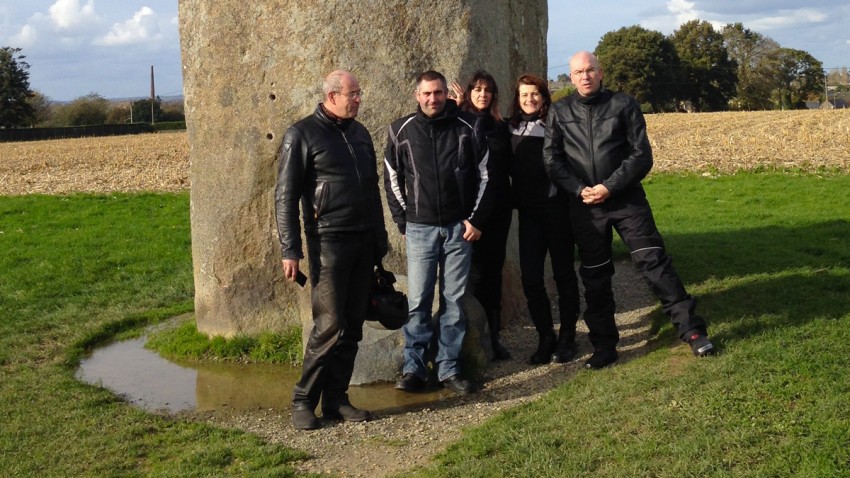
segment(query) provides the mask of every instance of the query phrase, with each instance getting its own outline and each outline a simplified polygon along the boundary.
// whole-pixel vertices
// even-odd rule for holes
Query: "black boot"
[[[532,364],[537,365],[549,363],[556,347],[557,339],[554,330],[550,304],[548,298],[544,296],[539,300],[529,301],[528,305],[531,318],[539,338],[538,348],[532,355],[529,361]]]
[[[553,330],[551,330],[539,335],[538,349],[530,356],[530,364],[537,365],[546,364],[550,362],[553,352],[555,351],[557,340],[556,336]]]
[[[561,334],[558,339],[557,345],[555,351],[552,356],[551,361],[554,363],[567,363],[573,360],[577,353],[577,347],[573,338],[565,338],[565,334]]]
[[[488,311],[487,316],[490,334],[491,344],[494,356],[494,360],[507,360],[511,358],[510,352],[501,344],[499,339],[501,326],[501,310],[494,310]]]
[[[555,351],[552,356],[552,363],[567,363],[573,360],[577,353],[577,347],[575,341],[575,321],[565,321],[563,317],[562,318],[561,326]]]

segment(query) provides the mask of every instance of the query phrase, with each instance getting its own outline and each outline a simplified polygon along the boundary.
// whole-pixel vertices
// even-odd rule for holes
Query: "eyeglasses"
[[[340,95],[348,97],[350,99],[358,99],[362,98],[363,93],[361,89],[356,91],[351,92],[347,93],[344,93],[336,91],[333,93]]]
[[[571,72],[574,76],[580,77],[584,75],[591,76],[595,74],[598,70],[595,68],[588,68],[584,70],[575,70]]]

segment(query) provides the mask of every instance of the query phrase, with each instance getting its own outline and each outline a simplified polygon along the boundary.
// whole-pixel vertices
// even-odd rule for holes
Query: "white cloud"
[[[698,20],[705,19],[705,14],[701,11],[695,8],[696,4],[695,2],[684,0],[668,0],[665,5],[666,12],[651,15],[640,22],[641,26],[648,29],[659,31],[665,34],[670,34],[680,26],[692,20]]]
[[[113,24],[109,32],[104,36],[95,40],[94,43],[99,45],[110,46],[136,44],[161,37],[157,15],[151,8],[145,6],[135,13],[132,18],[122,23]]]
[[[695,2],[690,2],[686,0],[672,0],[667,2],[667,9],[673,13],[682,12],[693,11],[695,4]]]
[[[810,9],[799,9],[795,10],[780,10],[777,15],[759,18],[749,21],[748,26],[755,30],[763,29],[768,30],[775,28],[780,28],[824,22],[828,19],[828,15],[819,11]]]
[[[95,13],[94,0],[88,0],[84,5],[80,5],[79,0],[58,0],[48,8],[48,16],[51,23],[59,30],[68,30],[93,24],[99,23],[102,19]]]
[[[32,46],[37,42],[38,36],[36,29],[30,25],[25,25],[20,29],[19,33],[10,38],[10,43],[16,47],[23,48],[28,48]]]

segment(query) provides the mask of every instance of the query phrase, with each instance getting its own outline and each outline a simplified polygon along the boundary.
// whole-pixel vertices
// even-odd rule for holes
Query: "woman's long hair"
[[[537,76],[529,74],[524,74],[518,78],[515,89],[513,101],[510,112],[510,122],[512,126],[517,127],[521,119],[523,112],[520,104],[519,91],[520,85],[531,85],[536,86],[543,100],[543,103],[538,113],[542,121],[546,121],[548,110],[552,102],[547,82],[543,79]]]
[[[473,75],[469,81],[465,89],[464,104],[461,106],[462,110],[475,112],[477,111],[472,104],[471,97],[471,92],[478,84],[482,83],[487,86],[493,95],[490,105],[489,110],[490,115],[497,121],[502,121],[502,116],[499,107],[499,97],[498,88],[494,76],[483,70],[478,70]]]

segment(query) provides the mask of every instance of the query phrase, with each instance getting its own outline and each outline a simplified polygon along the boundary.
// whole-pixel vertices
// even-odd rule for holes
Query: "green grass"
[[[718,357],[698,361],[676,342],[665,318],[657,314],[658,335],[643,356],[599,372],[584,372],[538,401],[508,411],[465,433],[464,438],[442,453],[433,466],[415,471],[414,476],[788,477],[850,477],[850,272],[850,175],[743,174],[729,177],[654,176],[645,182],[649,198],[675,264],[711,325],[711,335],[722,351]],[[118,400],[108,391],[76,382],[72,374],[79,357],[93,346],[115,336],[136,333],[145,326],[192,310],[192,276],[187,194],[96,195],[0,197],[0,468],[5,476],[295,476],[291,463],[307,457],[252,435],[146,413]],[[183,356],[196,344],[199,357],[257,350],[256,360],[274,360],[284,337],[264,337],[249,345],[212,346],[189,325],[180,328],[175,344],[162,343]]]
[[[149,335],[145,346],[168,358],[202,361],[207,359],[285,364],[298,365],[303,360],[301,327],[292,327],[284,334],[264,332],[256,336],[238,336],[231,339],[220,337],[210,338],[198,331],[195,320],[189,320],[175,327],[153,332]]]
[[[265,443],[255,436],[145,413],[120,401],[108,391],[79,383],[72,374],[80,356],[93,346],[124,331],[139,331],[143,326],[191,311],[193,288],[187,194],[107,195],[0,197],[0,379],[0,469],[5,476],[295,476],[290,463],[305,458],[305,454]]]
[[[821,177],[772,174],[744,174],[710,179],[696,176],[653,176],[645,185],[658,223],[679,272],[699,301],[699,312],[709,319],[711,335],[722,351],[718,357],[698,360],[674,340],[672,328],[659,312],[654,318],[659,326],[659,335],[642,357],[601,372],[586,371],[537,402],[508,411],[484,425],[467,431],[464,438],[441,454],[433,466],[419,470],[414,476],[481,477],[499,476],[712,477],[850,477],[850,297],[850,175]]]

